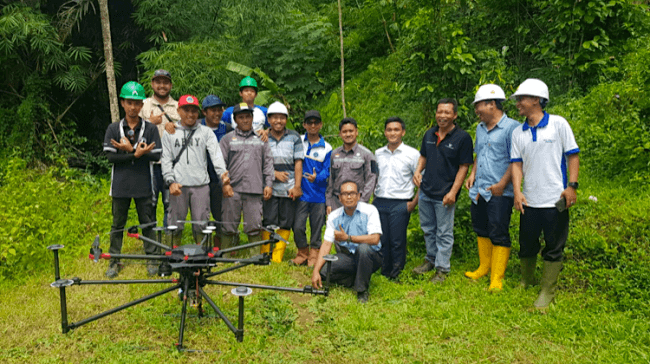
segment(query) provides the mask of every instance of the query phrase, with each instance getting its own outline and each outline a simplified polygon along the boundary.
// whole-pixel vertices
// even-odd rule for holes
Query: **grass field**
[[[505,289],[499,295],[487,292],[488,279],[471,282],[461,274],[474,266],[474,262],[453,266],[449,279],[441,286],[431,284],[426,276],[420,279],[406,274],[402,284],[395,284],[376,274],[372,277],[370,302],[364,305],[358,304],[354,293],[344,288],[334,288],[328,298],[257,290],[246,300],[244,341],[239,344],[220,319],[189,317],[186,324],[185,346],[214,352],[178,353],[173,345],[178,339],[181,305],[176,293],[170,293],[63,334],[60,329],[59,292],[48,285],[54,280],[52,271],[32,276],[19,286],[5,281],[0,287],[0,318],[2,322],[0,363],[183,363],[187,362],[340,363],[636,363],[650,362],[650,324],[625,313],[608,310],[601,297],[561,289],[554,306],[545,314],[534,311],[531,306],[538,288],[518,289],[518,262],[513,257],[506,272]],[[131,285],[127,286],[74,286],[67,289],[69,321],[74,322],[163,288],[165,285]],[[269,266],[249,267],[218,277],[222,280],[300,287],[309,283],[310,271],[301,267],[291,267],[284,263]],[[63,278],[103,279],[106,262],[96,264],[87,259],[67,255],[63,249],[61,256]],[[205,289],[231,320],[236,322],[237,300],[227,287],[210,286]],[[120,278],[133,279],[146,277],[146,266],[131,263],[121,273]],[[140,245],[127,237],[124,251],[138,252]],[[419,258],[410,256],[406,272],[419,263]],[[51,259],[51,254],[44,250],[42,259]],[[290,250],[284,260],[296,254]],[[211,317],[214,312],[205,304]]]

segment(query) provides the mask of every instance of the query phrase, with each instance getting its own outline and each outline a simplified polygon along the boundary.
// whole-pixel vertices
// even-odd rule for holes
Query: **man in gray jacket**
[[[209,153],[216,173],[221,177],[224,186],[229,184],[228,173],[225,169],[225,163],[216,137],[211,129],[198,123],[199,109],[198,99],[191,95],[183,95],[178,102],[178,113],[181,118],[180,124],[173,135],[165,131],[162,141],[163,151],[162,162],[162,171],[164,180],[170,191],[170,209],[168,225],[176,225],[178,220],[185,220],[189,207],[193,220],[205,221],[209,220],[209,184],[210,180],[207,168],[207,154]],[[196,224],[192,227],[195,241],[199,242],[203,226]],[[182,223],[176,233],[181,236],[183,229]]]

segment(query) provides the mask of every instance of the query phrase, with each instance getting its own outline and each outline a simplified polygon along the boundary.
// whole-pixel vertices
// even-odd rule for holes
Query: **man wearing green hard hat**
[[[258,92],[258,86],[256,80],[248,75],[240,81],[239,88],[239,94],[242,98],[242,102],[247,104],[249,108],[253,108],[253,125],[252,127],[255,133],[259,135],[265,141],[267,132],[263,129],[270,127],[267,118],[267,108],[263,106],[257,105],[254,102]],[[222,116],[222,121],[235,127],[236,125],[233,114],[234,105],[225,110]]]
[[[152,163],[159,161],[162,151],[160,137],[156,126],[140,117],[139,114],[143,107],[143,101],[146,97],[144,87],[137,82],[130,81],[123,86],[120,93],[120,103],[125,115],[119,122],[110,124],[106,131],[103,145],[103,149],[112,167],[110,195],[112,199],[112,210],[113,220],[110,238],[110,254],[121,254],[124,230],[127,220],[131,200],[134,200],[140,224],[150,224],[153,220],[152,215],[153,204]],[[109,278],[115,278],[123,267],[118,259],[111,259],[105,275]],[[147,254],[158,254],[158,249],[155,245],[144,242],[144,249]],[[151,225],[142,229],[143,235],[153,240],[154,236]],[[157,265],[150,261],[147,268],[149,275],[157,275]]]

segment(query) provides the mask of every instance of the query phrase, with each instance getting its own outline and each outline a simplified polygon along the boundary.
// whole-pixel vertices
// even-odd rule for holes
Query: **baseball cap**
[[[208,95],[203,99],[202,104],[202,109],[206,109],[210,107],[217,106],[225,106],[225,103],[218,97],[214,95]]]
[[[306,121],[310,119],[316,119],[319,121],[321,121],[322,120],[319,111],[315,110],[310,110],[305,113],[304,121]]]
[[[253,113],[253,108],[249,107],[246,103],[238,103],[240,104],[236,104],[233,108],[233,115],[236,114],[243,112],[248,112]]]
[[[161,69],[159,69],[155,71],[152,77],[152,80],[158,77],[164,77],[170,80],[171,82],[171,75],[167,70]]]
[[[182,96],[181,96],[178,102],[178,107],[182,107],[188,105],[192,105],[197,107],[198,109],[199,105],[198,99],[195,96],[191,95],[184,95]]]

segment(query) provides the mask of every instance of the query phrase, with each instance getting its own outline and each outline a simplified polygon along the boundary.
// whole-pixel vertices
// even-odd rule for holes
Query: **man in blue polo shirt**
[[[480,87],[475,96],[474,104],[475,112],[481,121],[477,126],[475,146],[476,158],[471,172],[465,183],[472,203],[470,208],[473,228],[477,235],[480,264],[478,269],[472,272],[466,272],[465,276],[474,279],[479,279],[491,271],[490,290],[501,290],[503,277],[509,257],[511,244],[509,227],[513,204],[513,189],[511,181],[510,156],[512,131],[521,124],[506,115],[503,111],[504,92],[498,85],[487,84]]]
[[[298,251],[296,258],[290,261],[293,265],[307,265],[312,268],[317,258],[321,244],[321,234],[326,218],[326,192],[329,175],[332,146],[319,134],[323,124],[320,113],[316,110],[311,110],[306,112],[303,125],[307,133],[301,137],[305,154],[303,165],[302,189],[303,193],[297,206],[294,230],[294,238]],[[306,226],[308,217],[310,222],[311,237],[308,245],[306,233]]]
[[[341,184],[338,196],[342,206],[331,213],[328,218],[324,239],[319,255],[312,274],[312,283],[315,288],[322,288],[322,279],[326,276],[326,272],[324,256],[330,253],[332,242],[336,247],[338,261],[332,262],[330,276],[331,281],[354,289],[357,293],[357,298],[360,303],[366,303],[369,295],[368,291],[371,275],[382,266],[381,244],[380,240],[382,232],[379,214],[376,208],[372,205],[359,201],[361,197],[356,182],[352,181],[345,181]]]
[[[437,109],[435,117],[437,125],[426,131],[421,147],[418,165],[413,177],[415,185],[420,187],[419,206],[420,221],[424,234],[427,253],[423,264],[413,270],[415,274],[422,274],[436,268],[436,273],[432,279],[434,283],[443,283],[450,270],[450,261],[454,240],[453,231],[455,208],[455,204],[468,171],[470,165],[473,161],[472,139],[467,133],[456,126],[455,121],[457,117],[457,101],[452,98],[445,98],[438,101]],[[425,170],[424,177],[421,173]]]
[[[558,276],[562,268],[563,251],[567,240],[569,228],[569,216],[568,209],[576,203],[577,196],[579,165],[579,149],[571,128],[567,121],[561,116],[548,114],[544,109],[549,99],[548,87],[539,79],[526,79],[511,97],[517,100],[516,106],[520,114],[526,117],[525,124],[513,131],[511,158],[515,208],[521,212],[520,223],[520,254],[523,286],[533,285],[537,255],[540,250],[539,236],[543,230],[545,244],[542,255],[544,261],[540,293],[533,305],[538,309],[547,309],[554,299]],[[522,178],[524,180],[523,194],[521,190]]]

